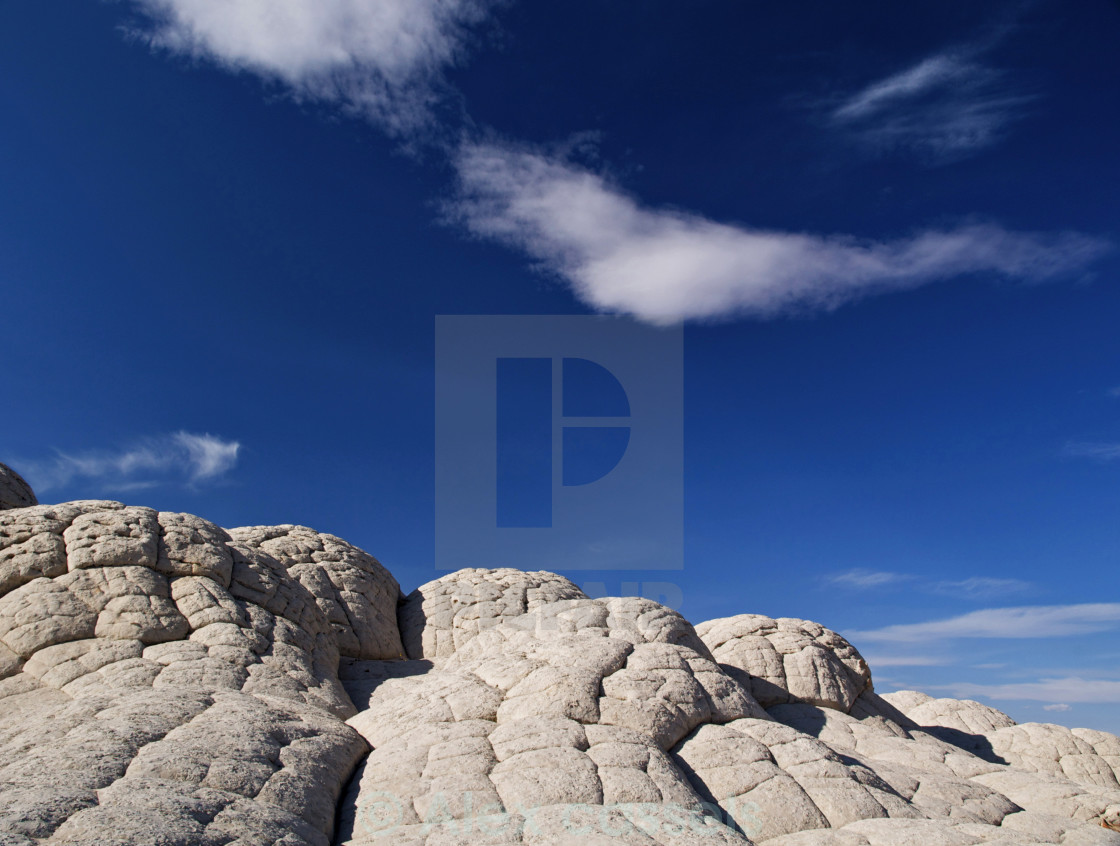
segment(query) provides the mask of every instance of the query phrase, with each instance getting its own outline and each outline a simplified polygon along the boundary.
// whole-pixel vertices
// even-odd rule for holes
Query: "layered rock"
[[[30,496],[0,512],[0,844],[64,843],[181,846],[576,843],[898,846],[905,844],[1120,844],[1120,739],[1105,733],[1015,722],[986,705],[907,692],[880,697],[862,656],[841,636],[809,621],[744,615],[693,626],[669,608],[637,598],[590,599],[568,580],[550,573],[473,569],[442,577],[403,597],[394,578],[371,556],[338,538],[291,525],[224,530],[200,518],[103,501],[35,505]]]

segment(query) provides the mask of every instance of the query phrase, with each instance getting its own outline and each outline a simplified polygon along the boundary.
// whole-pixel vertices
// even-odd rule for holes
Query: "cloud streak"
[[[874,630],[847,632],[845,636],[856,642],[926,643],[938,640],[965,638],[1034,638],[1072,636],[1099,633],[1120,627],[1120,603],[1091,603],[1086,604],[1047,606],[1028,606],[979,610],[951,618],[921,623],[893,625]]]
[[[1071,442],[1064,447],[1064,454],[1071,457],[1087,458],[1099,461],[1110,461],[1120,459],[1120,444],[1116,443],[1088,442]]]
[[[285,86],[299,99],[329,101],[379,124],[397,137],[431,124],[433,111],[444,89],[443,70],[463,59],[471,27],[484,19],[497,0],[132,0],[143,19],[132,32],[155,47],[216,64],[230,71],[247,72]]]
[[[912,580],[914,577],[903,574],[884,571],[874,571],[861,568],[857,568],[825,578],[828,584],[860,590],[874,589],[888,585],[894,585]]]
[[[984,274],[1037,282],[1079,270],[1106,251],[1106,242],[1076,233],[1045,234],[1012,232],[994,224],[971,224],[945,229],[928,229],[891,241],[773,231],[717,222],[692,213],[645,207],[601,176],[575,164],[532,149],[497,143],[464,143],[455,162],[459,179],[457,197],[446,206],[448,217],[475,235],[523,250],[542,268],[564,279],[583,302],[597,311],[627,314],[652,324],[670,324],[684,320],[748,316],[768,318],[799,311],[829,309],[870,294],[915,288],[937,280],[971,274]]]
[[[565,280],[583,302],[596,311],[631,315],[652,324],[746,316],[769,318],[794,312],[831,309],[860,297],[921,286],[940,279],[979,273],[1035,282],[1080,270],[1107,248],[1102,241],[1075,233],[1020,233],[985,223],[922,230],[890,240],[776,231],[718,222],[687,212],[646,207],[598,175],[561,158],[507,144],[468,141],[450,149],[459,184],[447,214],[473,234],[523,251],[540,267]],[[409,148],[435,142],[441,154],[448,148],[438,141],[456,128],[443,107],[460,102],[443,75],[465,56],[473,30],[506,0],[131,0],[139,15],[132,32],[154,47],[271,81],[300,100],[320,101],[372,121]],[[924,111],[923,126],[986,125],[996,111],[989,89],[993,78],[963,52],[934,57],[867,87],[833,109],[832,120],[846,126],[913,137],[914,110],[901,107],[932,92],[949,91],[950,115]],[[976,128],[952,130],[954,135],[977,135]],[[937,144],[950,147],[963,144],[943,138]],[[470,124],[463,113],[456,114],[458,125]],[[952,100],[969,92],[967,103]]]
[[[852,133],[859,140],[879,150],[906,149],[943,161],[955,159],[996,143],[1002,138],[1008,125],[1023,116],[1026,104],[1034,98],[1011,88],[1003,72],[980,63],[976,57],[984,48],[973,48],[937,53],[908,68],[871,83],[849,96],[833,108],[829,116],[834,125]]]
[[[1005,596],[1010,593],[1020,593],[1028,591],[1033,587],[1030,582],[1011,578],[973,577],[967,579],[955,581],[942,581],[935,583],[932,587],[936,592],[953,596],[974,598],[992,596]]]
[[[962,683],[929,688],[944,692],[956,698],[985,697],[996,700],[1027,700],[1056,703],[1046,711],[1069,711],[1068,703],[1095,704],[1120,704],[1120,681],[1093,679],[1087,679],[1077,676],[1062,678],[1046,678],[1033,682],[985,685],[973,683]]]
[[[196,484],[216,480],[235,468],[241,447],[239,442],[226,440],[214,435],[181,431],[166,436],[146,439],[127,449],[116,451],[93,451],[74,454],[59,451],[54,459],[46,462],[30,462],[26,464],[28,478],[36,492],[42,492],[65,487],[83,480],[95,481],[100,489],[123,491],[142,489],[164,484]]]

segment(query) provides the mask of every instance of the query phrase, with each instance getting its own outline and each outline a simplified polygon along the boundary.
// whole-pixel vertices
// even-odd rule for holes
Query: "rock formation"
[[[393,576],[371,556],[336,537],[291,525],[224,530],[200,518],[99,500],[40,506],[24,481],[0,464],[0,836],[0,846],[61,843],[151,846],[374,846],[378,844],[765,844],[769,846],[966,846],[980,844],[1120,845],[1120,738],[1101,732],[1016,722],[986,705],[907,692],[878,696],[864,658],[844,638],[812,622],[746,614],[693,626],[669,608],[638,598],[589,599],[572,582],[551,573],[475,569],[444,576],[403,597]]]

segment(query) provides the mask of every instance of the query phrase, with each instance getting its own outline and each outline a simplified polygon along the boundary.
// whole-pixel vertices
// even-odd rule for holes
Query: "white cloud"
[[[1071,442],[1066,445],[1064,449],[1065,454],[1072,457],[1081,457],[1104,461],[1120,459],[1120,444],[1116,443],[1086,442]]]
[[[1055,703],[1043,707],[1043,710],[1050,712],[1064,712],[1069,711],[1073,708],[1069,704],[1063,703]]]
[[[855,133],[856,137],[879,149],[902,148],[915,150],[940,160],[953,159],[990,145],[1002,138],[1005,127],[1023,114],[1025,104],[1033,98],[1009,88],[1003,72],[981,64],[975,59],[985,46],[943,52],[924,59],[913,66],[867,85],[832,109],[830,116],[833,123]]]
[[[1120,603],[1091,603],[1073,605],[1016,607],[979,610],[947,619],[920,623],[894,625],[875,630],[847,632],[845,636],[854,642],[893,642],[926,643],[941,639],[964,638],[1029,638],[1070,636],[1103,632],[1120,626]]]
[[[943,581],[935,584],[934,589],[938,592],[962,597],[1005,596],[1011,593],[1021,593],[1029,590],[1033,587],[1030,582],[1011,578],[972,577],[967,579],[956,581]]]
[[[226,441],[208,434],[199,435],[181,431],[172,436],[173,443],[186,450],[188,457],[187,464],[192,480],[210,479],[228,472],[236,463],[240,446],[238,442]]]
[[[1068,710],[1071,703],[1120,704],[1120,681],[1093,679],[1072,676],[1063,678],[1045,678],[1035,682],[985,685],[972,683],[963,683],[933,687],[929,689],[943,691],[956,698],[986,697],[995,700],[1029,700],[1053,703],[1067,707],[1053,707],[1046,710]]]
[[[426,124],[441,87],[443,69],[461,59],[469,27],[483,19],[496,0],[133,0],[147,18],[136,32],[156,47],[214,62],[233,71],[244,71],[287,85],[297,97],[332,101],[382,124],[389,132],[402,133]]]
[[[170,483],[191,484],[213,480],[228,473],[236,464],[242,444],[208,434],[198,434],[181,431],[166,436],[146,439],[124,450],[112,451],[100,450],[74,454],[59,451],[54,459],[46,462],[26,462],[27,478],[37,492],[44,492],[84,480],[93,480],[99,489],[121,491],[137,490]]]
[[[857,568],[842,573],[827,577],[825,581],[831,584],[857,589],[871,589],[910,580],[912,576],[890,572],[869,570],[861,568]]]
[[[517,247],[570,284],[579,298],[596,310],[628,314],[654,324],[740,315],[767,317],[804,309],[828,309],[872,293],[916,287],[940,279],[979,272],[1035,282],[1079,269],[1108,249],[1103,241],[1074,233],[1050,235],[1012,232],[993,224],[970,224],[954,228],[924,230],[905,238],[883,241],[763,230],[715,222],[692,213],[645,207],[594,172],[534,150],[493,143],[464,143],[456,161],[459,178],[458,197],[447,206],[448,216],[477,236]]]

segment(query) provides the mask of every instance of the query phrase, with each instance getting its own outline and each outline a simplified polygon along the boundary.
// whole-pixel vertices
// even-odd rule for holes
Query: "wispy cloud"
[[[142,17],[132,31],[154,46],[283,84],[298,98],[329,101],[376,122],[392,134],[400,135],[428,124],[444,87],[443,70],[463,58],[471,26],[484,19],[497,0],[132,0]]]
[[[980,56],[990,45],[980,45],[941,52],[867,85],[832,108],[830,118],[835,125],[853,133],[858,139],[880,150],[899,149],[915,151],[939,161],[955,159],[991,145],[1000,140],[1011,123],[1024,115],[1026,104],[1034,98],[1011,85],[1004,72],[980,62]]]
[[[1055,703],[1043,707],[1043,710],[1050,712],[1066,712],[1071,710],[1073,708],[1069,704],[1063,703]]]
[[[1047,606],[1031,606],[984,609],[946,619],[927,622],[894,625],[874,630],[845,632],[846,637],[855,642],[892,642],[927,643],[938,640],[962,638],[1033,638],[1071,636],[1098,633],[1120,627],[1120,603],[1092,603],[1086,604]]]
[[[1034,282],[1079,270],[1108,249],[1104,241],[1075,233],[1041,234],[1012,232],[993,224],[969,224],[954,228],[923,230],[904,238],[884,241],[763,230],[712,221],[695,214],[669,209],[647,208],[599,175],[569,161],[532,149],[499,143],[465,143],[456,160],[459,182],[458,197],[447,206],[449,218],[464,225],[473,234],[521,249],[542,266],[567,281],[581,300],[598,311],[629,314],[653,324],[744,315],[766,317],[807,309],[828,309],[865,295],[920,286],[941,279],[980,272]]]
[[[945,580],[935,581],[919,575],[859,568],[825,576],[824,584],[855,590],[873,590],[881,588],[906,586],[913,590],[950,595],[955,597],[975,599],[992,596],[1002,596],[1029,591],[1033,586],[1030,582],[1012,578],[972,577],[961,580]]]
[[[825,582],[832,585],[862,590],[876,588],[910,581],[915,577],[898,573],[883,571],[876,571],[859,568],[826,577]]]
[[[1083,678],[1077,675],[1061,678],[1046,678],[1033,682],[984,685],[973,683],[962,683],[939,686],[930,686],[929,690],[938,690],[956,698],[986,697],[995,700],[1028,700],[1055,703],[1045,710],[1060,711],[1070,710],[1069,703],[1120,704],[1120,681]]]
[[[1063,451],[1066,456],[1087,458],[1101,461],[1108,461],[1120,459],[1120,443],[1092,442],[1071,442],[1066,444]]]
[[[995,596],[1006,596],[1010,594],[1019,594],[1031,590],[1033,586],[1030,582],[1012,578],[972,577],[967,579],[955,581],[938,581],[932,587],[936,592],[960,597],[976,598]]]
[[[41,462],[25,462],[26,475],[33,488],[40,493],[63,487],[84,480],[95,482],[97,488],[109,491],[126,491],[148,488],[163,484],[195,484],[214,480],[228,473],[237,463],[241,444],[208,434],[198,434],[181,431],[169,435],[146,439],[125,449],[113,451],[102,450],[73,453],[58,451],[53,459]]]

